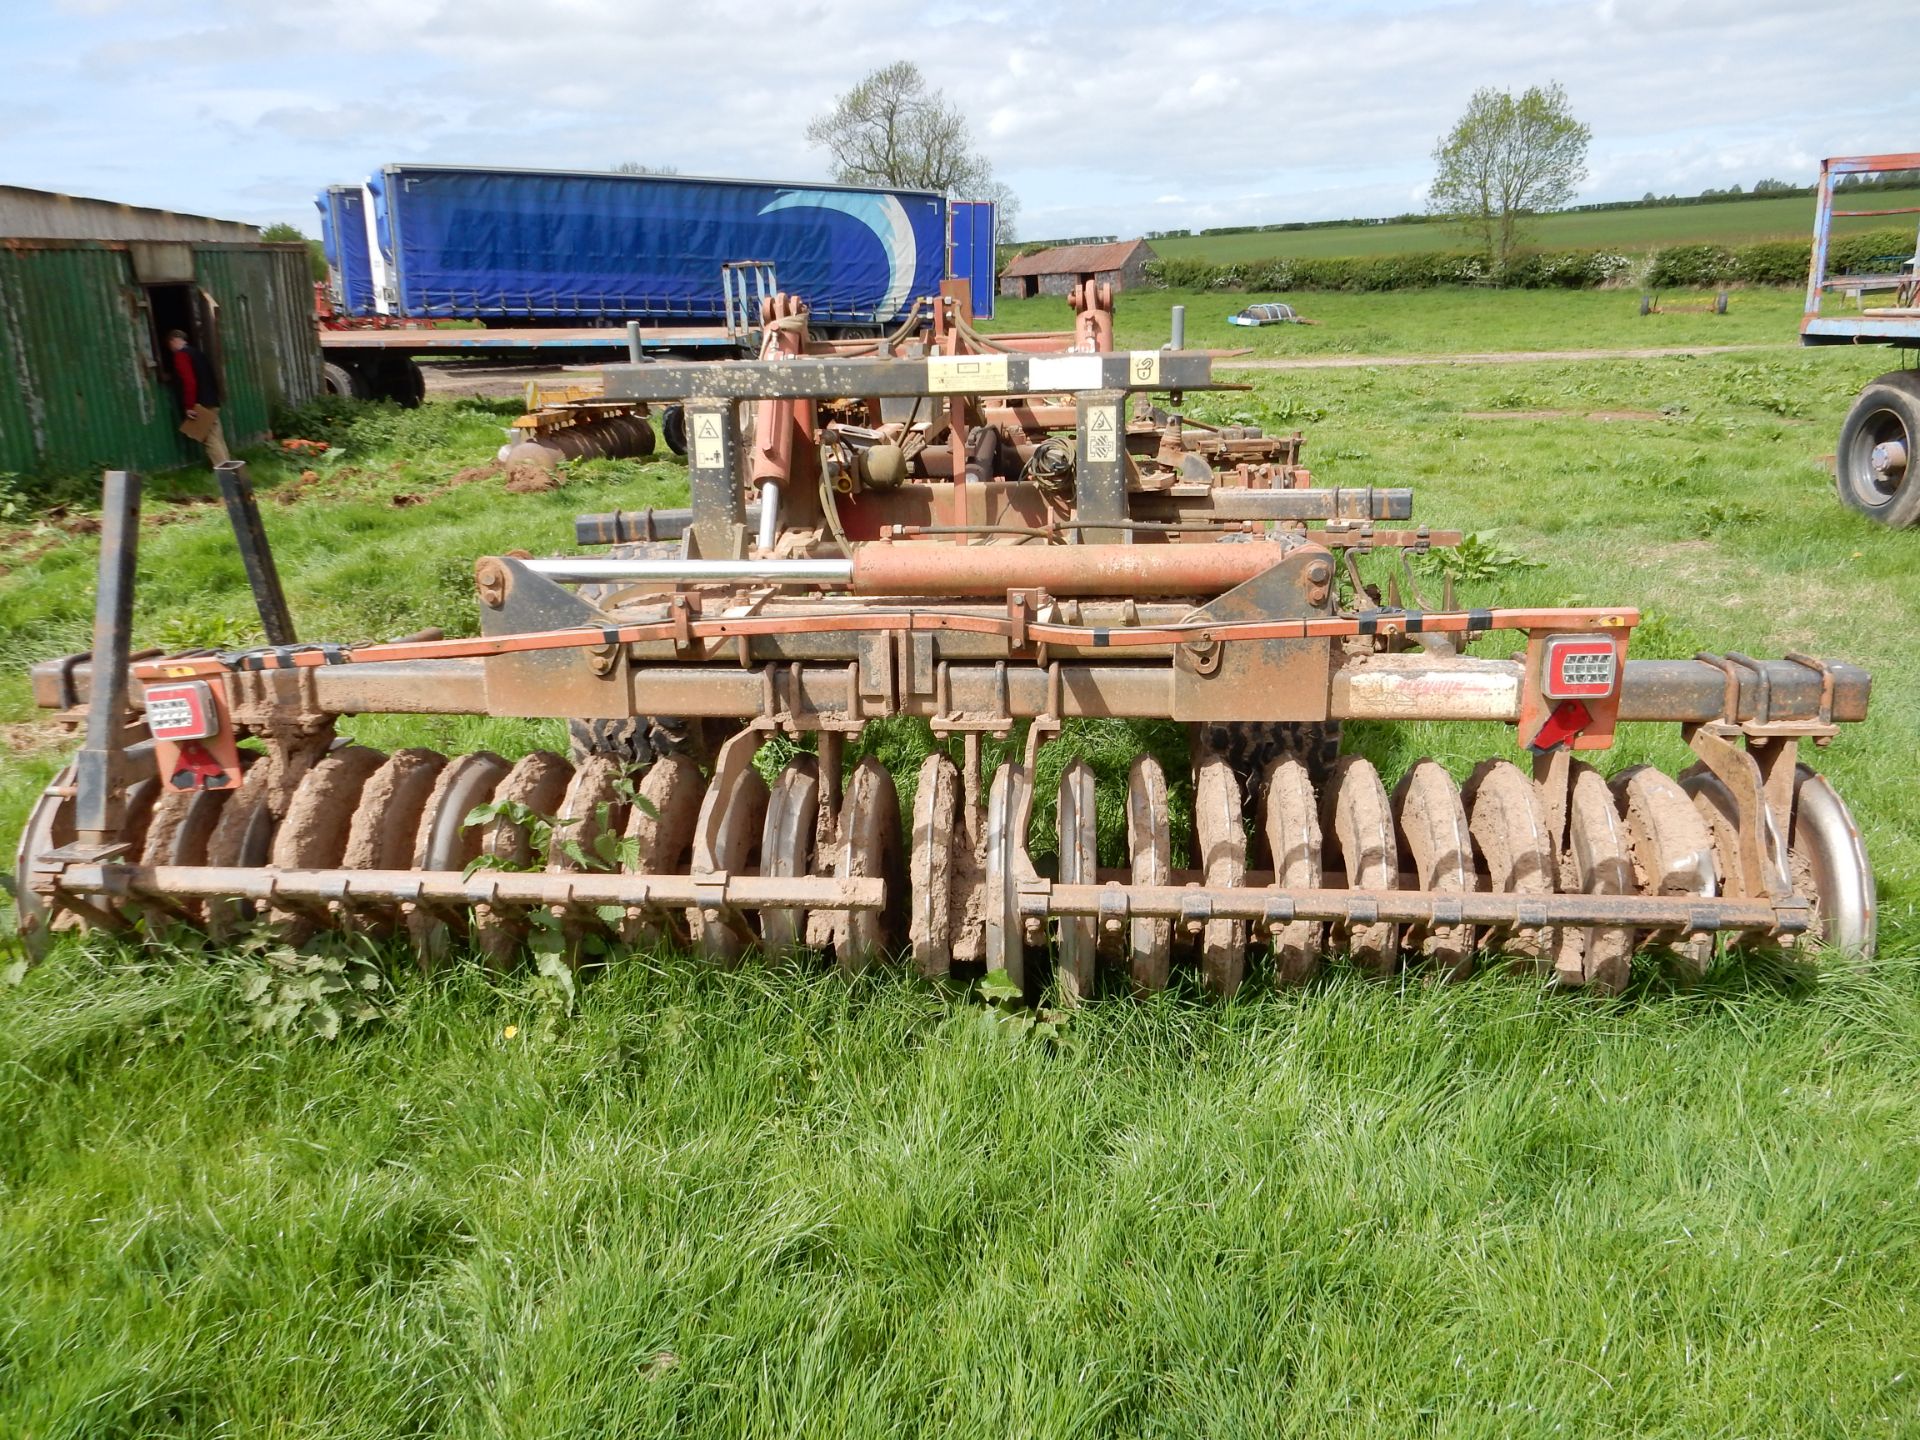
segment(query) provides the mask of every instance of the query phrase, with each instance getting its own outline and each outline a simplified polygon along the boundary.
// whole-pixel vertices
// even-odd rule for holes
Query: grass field
[[[1920,596],[1912,542],[1841,511],[1820,468],[1848,397],[1886,356],[1785,350],[1690,359],[1249,373],[1252,391],[1195,398],[1205,413],[1305,429],[1315,474],[1331,484],[1414,484],[1420,519],[1477,531],[1511,561],[1475,590],[1480,603],[1640,603],[1636,654],[1811,649],[1875,668],[1874,714],[1819,761],[1853,805],[1880,875],[1884,953],[1874,967],[1726,963],[1689,988],[1647,963],[1621,1001],[1555,995],[1497,974],[1454,988],[1372,985],[1339,968],[1307,991],[1094,1004],[1051,1046],[1017,1034],[976,1003],[892,975],[851,984],[795,966],[715,975],[678,956],[628,955],[569,1000],[537,977],[488,982],[467,966],[423,982],[392,960],[386,1020],[332,1044],[251,1035],[244,1019],[245,958],[70,943],[0,996],[0,1434],[27,1436],[1190,1435],[1908,1435],[1920,1430],[1920,1118],[1912,1099],[1920,1055],[1920,786],[1911,757],[1920,690],[1909,647]],[[555,493],[512,497],[487,480],[449,484],[497,444],[497,412],[447,403],[356,424],[345,464],[266,517],[304,633],[346,638],[468,622],[469,557],[489,550],[562,548],[575,511],[671,501],[685,489],[678,463],[597,462]],[[26,705],[25,661],[85,644],[91,542],[14,536],[0,558],[0,842],[61,757]],[[231,644],[249,638],[245,585],[220,521],[184,476],[159,489],[141,563],[142,642]],[[1458,772],[1512,742],[1499,726],[1354,727],[1353,742],[1393,772],[1430,753]],[[547,725],[382,720],[354,723],[366,737],[518,751],[557,739]],[[1579,349],[1563,313],[1516,293],[1487,324]],[[1677,735],[1630,730],[1608,764],[1682,761]],[[280,496],[303,488],[275,461],[255,471]],[[1107,756],[1115,733],[1089,726],[1076,741]]]
[[[1630,252],[1688,243],[1736,244],[1769,239],[1807,239],[1811,234],[1815,204],[1809,195],[1774,199],[1547,215],[1531,226],[1527,243],[1547,248],[1599,248]],[[1367,256],[1469,248],[1458,227],[1435,223],[1394,225],[1345,225],[1309,230],[1158,239],[1150,242],[1156,253],[1168,258],[1200,258],[1217,263],[1280,256],[1319,257]],[[1838,208],[1874,209],[1920,204],[1920,191],[1887,191]],[[1846,234],[1900,223],[1885,219],[1839,219],[1834,222],[1835,233]]]
[[[1794,343],[1804,300],[1801,292],[1770,288],[1733,291],[1725,316],[1692,310],[1639,316],[1640,292],[1629,290],[1542,291],[1520,296],[1493,289],[1439,289],[1370,294],[1331,292],[1144,292],[1118,297],[1115,337],[1122,346],[1153,347],[1167,343],[1169,307],[1178,302],[1187,306],[1187,341],[1190,346],[1249,351],[1251,358],[1425,355]],[[999,299],[994,320],[985,328],[1004,331],[1070,329],[1074,318],[1064,298]],[[1255,302],[1284,300],[1315,324],[1243,328],[1228,324],[1226,317]],[[1712,299],[1711,293],[1675,292],[1659,297],[1668,304],[1699,306]]]

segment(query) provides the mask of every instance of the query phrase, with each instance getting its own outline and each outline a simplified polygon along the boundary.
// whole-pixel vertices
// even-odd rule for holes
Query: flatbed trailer
[[[1799,329],[1803,346],[1876,344],[1906,350],[1920,349],[1920,229],[1911,256],[1890,256],[1878,272],[1829,274],[1831,227],[1836,218],[1920,216],[1920,205],[1835,210],[1835,182],[1842,176],[1920,169],[1920,151],[1828,158],[1822,162],[1816,193],[1816,216],[1805,305]],[[1911,482],[1914,465],[1920,465],[1920,375],[1909,365],[1883,374],[1863,388],[1841,426],[1835,452],[1836,487],[1842,502],[1871,518],[1900,529],[1920,521],[1920,483]],[[1858,308],[1845,313],[1826,313],[1825,302],[1835,294],[1852,299]],[[1891,295],[1892,304],[1868,305],[1868,295]]]

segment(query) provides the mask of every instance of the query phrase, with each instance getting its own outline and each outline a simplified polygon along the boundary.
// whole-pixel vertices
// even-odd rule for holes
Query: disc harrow
[[[138,478],[109,474],[94,649],[35,667],[39,699],[85,731],[85,744],[29,815],[17,862],[21,929],[37,947],[58,930],[190,924],[224,941],[258,925],[296,942],[339,929],[405,945],[427,969],[469,956],[496,971],[518,964],[538,928],[577,960],[676,946],[724,968],[784,955],[824,955],[846,972],[906,963],[928,978],[998,972],[1032,995],[1051,985],[1065,1002],[1190,982],[1225,997],[1256,971],[1295,987],[1338,958],[1364,974],[1457,980],[1490,963],[1564,985],[1617,992],[1642,953],[1697,974],[1723,952],[1815,941],[1872,953],[1873,877],[1846,805],[1803,758],[1865,715],[1871,681],[1856,667],[1802,655],[1629,659],[1633,608],[1478,609],[1423,594],[1406,555],[1455,537],[1380,525],[1410,516],[1406,491],[1314,488],[1293,443],[1270,451],[1128,400],[1206,390],[1209,357],[1179,350],[1112,353],[1110,315],[1097,292],[1081,294],[1076,335],[987,340],[943,294],[916,336],[815,347],[789,301],[763,361],[614,367],[607,395],[682,408],[689,436],[690,509],[581,518],[583,541],[646,549],[551,559],[486,555],[475,564],[479,634],[137,657],[128,653]],[[375,712],[579,721],[573,754],[376,750],[341,738],[342,718]],[[1345,720],[1504,722],[1516,745],[1458,774],[1431,758],[1391,775],[1337,745]],[[1078,751],[1078,721],[1174,720],[1192,737],[1184,762],[1143,751],[1106,775]],[[845,743],[883,716],[921,721],[930,742],[905,809],[890,770]],[[1594,766],[1621,724],[1676,724],[1696,761],[1682,772]],[[262,543],[243,466],[225,475],[242,549]],[[595,746],[594,736],[645,732],[653,744]],[[248,549],[250,578],[271,587],[272,566]]]

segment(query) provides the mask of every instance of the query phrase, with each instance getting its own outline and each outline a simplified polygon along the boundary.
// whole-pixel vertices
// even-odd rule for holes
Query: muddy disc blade
[[[78,922],[64,913],[56,917],[45,900],[31,888],[31,870],[34,859],[71,843],[76,838],[72,823],[73,798],[59,792],[71,788],[74,777],[72,765],[62,769],[36,800],[19,840],[15,860],[16,930],[32,956],[43,956],[54,931]]]
[[[755,866],[769,790],[751,763],[763,738],[758,731],[738,731],[723,743],[696,823],[692,847],[691,872],[695,877],[725,873],[751,873]],[[688,916],[694,944],[708,959],[730,969],[756,940],[743,913],[716,906],[689,910]]]
[[[1209,755],[1196,767],[1194,806],[1197,858],[1209,888],[1236,888],[1245,884],[1246,836],[1239,783],[1227,759]],[[1200,938],[1200,969],[1203,986],[1211,993],[1222,998],[1235,994],[1245,975],[1246,928],[1242,920],[1206,920]]]
[[[1624,822],[1638,890],[1646,895],[1692,895],[1710,899],[1719,893],[1712,833],[1685,788],[1651,765],[1638,765],[1617,773],[1609,785]],[[1666,948],[1692,973],[1705,973],[1715,952],[1712,933],[1671,938]]]
[[[1140,755],[1134,760],[1129,773],[1127,800],[1127,835],[1132,884],[1144,886],[1165,886],[1171,879],[1170,851],[1171,827],[1166,781],[1160,764],[1150,755]],[[1134,990],[1144,993],[1165,989],[1170,974],[1171,922],[1157,918],[1134,918],[1129,921],[1128,954],[1129,977]]]
[[[1332,867],[1343,876],[1347,888],[1355,890],[1388,890],[1396,887],[1398,861],[1392,816],[1387,794],[1374,766],[1362,757],[1349,755],[1337,762],[1327,786],[1321,814],[1322,833]],[[1356,965],[1380,977],[1393,975],[1398,955],[1397,927],[1390,923],[1347,924],[1342,938]]]
[[[411,866],[421,817],[447,760],[432,750],[410,748],[394,751],[363,787],[340,861],[342,868],[365,870],[404,870]],[[390,903],[362,908],[350,922],[363,933],[384,933],[390,929],[396,910]]]
[[[272,766],[263,760],[249,768],[241,786],[222,807],[207,843],[206,864],[221,867],[260,867],[269,863],[276,824],[268,801]],[[254,918],[255,908],[251,902],[211,898],[204,905],[207,931],[215,940],[228,939]]]
[[[1560,887],[1561,893],[1626,895],[1635,893],[1629,842],[1605,781],[1591,766],[1576,762],[1572,765],[1567,810],[1567,840],[1560,858]],[[1627,927],[1563,928],[1555,960],[1556,981],[1561,984],[1582,985],[1607,993],[1618,993],[1628,982],[1635,933]]]
[[[298,784],[274,836],[269,862],[278,869],[330,869],[340,866],[367,782],[387,761],[385,754],[365,747],[349,746],[333,751],[310,769]],[[275,910],[271,916],[285,938],[296,943],[313,933],[320,919],[318,911]]]
[[[1089,885],[1097,883],[1096,787],[1094,773],[1084,760],[1075,759],[1061,775],[1057,805],[1059,878],[1062,884]],[[1062,1002],[1071,1005],[1093,996],[1096,982],[1098,921],[1093,917],[1068,917],[1058,920],[1058,950],[1056,973]]]
[[[605,753],[592,753],[580,760],[557,814],[546,868],[549,873],[607,872],[617,868],[616,852],[629,815],[624,790],[627,768],[625,760]],[[606,934],[606,926],[592,910],[558,908],[555,918],[560,920],[570,963],[577,963],[583,941]]]
[[[1557,866],[1546,814],[1536,784],[1509,760],[1482,761],[1462,788],[1462,802],[1466,809],[1478,883],[1490,892],[1544,896],[1553,893]],[[1556,939],[1551,932],[1490,929],[1478,942],[1488,950],[1501,950],[1518,961],[1541,967],[1551,954]]]
[[[812,875],[820,787],[818,761],[813,755],[795,755],[780,772],[770,790],[760,845],[760,875],[767,877],[792,878]],[[805,945],[808,915],[804,909],[767,907],[759,915],[762,944],[769,954],[789,954]]]
[[[529,869],[546,857],[535,853],[536,825],[542,820],[551,821],[563,803],[574,772],[569,762],[553,752],[536,751],[518,760],[495,791],[491,803],[507,808],[482,829],[480,857],[500,869]],[[526,916],[518,910],[489,904],[476,909],[472,930],[476,947],[487,967],[500,972],[510,968],[529,927]]]
[[[903,945],[906,929],[898,796],[889,771],[871,755],[856,765],[842,805],[840,853],[835,869],[839,877],[884,879],[886,906],[879,911],[849,911],[836,940],[836,957],[841,970],[852,972],[893,957]]]
[[[935,752],[923,761],[916,786],[910,859],[910,899],[909,942],[916,968],[923,977],[936,978],[949,975],[953,961],[958,869],[968,842],[961,825],[962,779],[958,768],[946,754]]]
[[[1323,846],[1318,814],[1319,805],[1306,765],[1297,759],[1282,759],[1268,769],[1263,816],[1264,837],[1278,887],[1293,889],[1317,889],[1323,885]],[[1320,922],[1295,920],[1280,925],[1270,933],[1275,983],[1285,985],[1302,984],[1320,969],[1325,928]]]
[[[412,864],[413,869],[435,872],[463,871],[479,857],[484,836],[481,827],[466,823],[474,808],[489,801],[512,767],[493,752],[481,751],[453,757],[439,770],[413,833]],[[423,969],[430,969],[446,957],[454,934],[467,930],[467,917],[461,911],[403,907],[409,940]]]
[[[1423,758],[1404,775],[1394,793],[1396,837],[1402,863],[1410,865],[1415,886],[1426,892],[1462,894],[1473,888],[1472,842],[1461,795],[1450,774],[1433,760]],[[1404,944],[1435,965],[1435,973],[1442,979],[1463,979],[1472,971],[1471,927],[1461,926],[1408,926]]]
[[[1872,960],[1877,945],[1877,890],[1858,827],[1838,793],[1825,778],[1803,764],[1796,767],[1790,860],[1797,890],[1808,885],[1814,905],[1816,933],[1826,945]]]
[[[660,754],[638,783],[624,838],[628,846],[623,862],[631,873],[646,875],[685,874],[695,833],[707,785],[694,759],[676,751]],[[685,942],[684,916],[682,912],[629,911],[621,930],[621,941],[629,946]]]

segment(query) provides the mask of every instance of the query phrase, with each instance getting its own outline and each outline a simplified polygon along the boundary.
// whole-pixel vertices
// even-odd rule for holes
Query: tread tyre
[[[1895,371],[1881,376],[1864,387],[1842,425],[1835,450],[1836,485],[1841,501],[1852,509],[1893,528],[1905,528],[1920,520],[1920,484],[1914,477],[1920,466],[1920,371]]]

